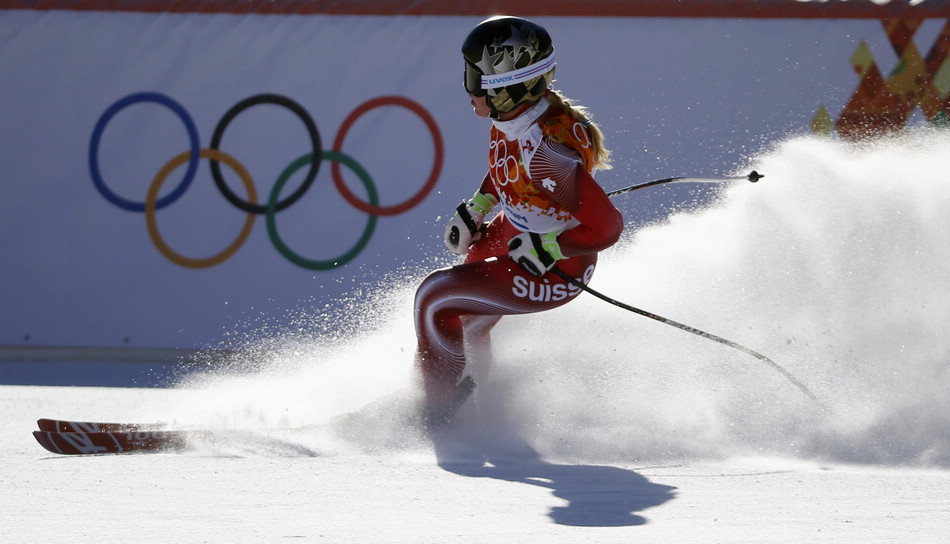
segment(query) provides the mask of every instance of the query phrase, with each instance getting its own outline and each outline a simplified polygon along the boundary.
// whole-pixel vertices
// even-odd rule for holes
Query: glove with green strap
[[[534,276],[541,277],[555,265],[557,261],[566,258],[561,252],[557,239],[558,233],[548,233],[542,234],[526,232],[517,235],[510,240],[508,245],[509,251],[509,257]]]
[[[456,213],[447,225],[444,239],[449,250],[460,255],[468,254],[469,247],[480,239],[484,220],[498,202],[494,195],[483,193],[477,193],[466,202],[462,202],[457,208]]]

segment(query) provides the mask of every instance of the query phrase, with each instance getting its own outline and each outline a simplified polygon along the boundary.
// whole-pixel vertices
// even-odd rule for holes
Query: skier
[[[543,311],[563,305],[578,295],[581,291],[548,271],[554,267],[587,284],[597,262],[597,252],[616,243],[623,229],[623,218],[593,177],[594,170],[609,168],[609,151],[604,147],[602,133],[580,106],[572,106],[558,91],[552,90],[556,53],[547,30],[525,18],[501,16],[484,20],[473,29],[463,43],[464,85],[477,116],[490,118],[489,169],[473,197],[460,205],[446,227],[445,242],[450,250],[466,257],[463,264],[429,273],[418,288],[415,300],[415,324],[418,341],[416,362],[421,371],[426,407],[424,416],[429,423],[443,423],[457,396],[465,398],[458,384],[466,365],[465,343],[479,344],[488,352],[489,332],[502,316]],[[496,206],[502,210],[485,225],[485,220]]]

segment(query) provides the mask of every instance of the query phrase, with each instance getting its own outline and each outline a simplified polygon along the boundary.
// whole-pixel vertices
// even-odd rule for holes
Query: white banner
[[[220,346],[258,320],[292,327],[294,313],[338,305],[342,297],[384,289],[393,271],[406,269],[409,278],[447,259],[441,240],[444,220],[477,186],[487,166],[487,122],[474,116],[462,87],[461,41],[481,17],[159,14],[0,10],[0,128],[4,196],[0,201],[2,267],[0,344],[171,347]],[[608,190],[671,175],[717,176],[740,172],[754,152],[790,133],[808,132],[823,109],[833,121],[853,96],[858,83],[852,58],[862,41],[885,75],[899,60],[879,20],[538,18],[553,36],[558,52],[557,87],[591,109],[614,153],[615,167],[598,178]],[[695,187],[638,191],[617,201],[632,227],[693,204]],[[945,21],[929,19],[912,36],[923,53],[932,46]]]

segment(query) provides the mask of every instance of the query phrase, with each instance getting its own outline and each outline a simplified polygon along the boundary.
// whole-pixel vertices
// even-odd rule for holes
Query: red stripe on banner
[[[950,0],[893,0],[882,3],[869,0],[552,0],[541,2],[534,0],[473,0],[464,2],[457,0],[0,0],[0,9],[14,9],[194,13],[374,15],[430,15],[481,16],[498,13],[527,16],[665,17],[738,18],[842,18],[861,19],[950,17]]]

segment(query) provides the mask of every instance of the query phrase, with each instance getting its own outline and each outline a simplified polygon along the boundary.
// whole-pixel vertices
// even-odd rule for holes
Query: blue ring
[[[98,154],[101,137],[107,123],[120,111],[130,105],[140,102],[156,102],[169,108],[179,117],[184,124],[188,133],[190,144],[190,155],[188,167],[180,183],[172,192],[156,201],[156,210],[166,207],[182,196],[193,180],[199,164],[200,156],[200,145],[198,132],[195,124],[188,112],[178,102],[163,94],[151,92],[142,92],[129,95],[115,102],[103,113],[96,124],[91,137],[89,151],[89,164],[91,176],[96,188],[108,201],[121,208],[135,212],[145,212],[145,203],[132,201],[121,197],[107,187],[102,178],[98,162]]]

